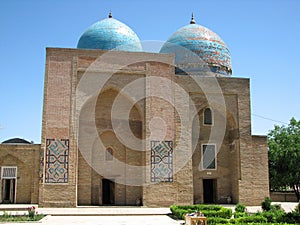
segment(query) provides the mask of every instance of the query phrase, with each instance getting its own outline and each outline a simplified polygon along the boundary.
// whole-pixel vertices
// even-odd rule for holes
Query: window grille
[[[17,167],[2,167],[1,176],[2,179],[12,179],[17,178]]]

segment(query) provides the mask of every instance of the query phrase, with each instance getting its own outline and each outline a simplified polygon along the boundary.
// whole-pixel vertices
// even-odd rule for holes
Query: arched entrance
[[[119,93],[115,88],[110,88],[103,92],[98,96],[95,111],[95,119],[98,136],[96,137],[92,148],[88,154],[90,158],[85,159],[79,150],[78,167],[78,205],[136,205],[136,199],[142,199],[142,193],[143,173],[142,169],[133,169],[141,166],[145,160],[144,152],[131,149],[122,143],[117,136],[112,126],[112,117],[111,110],[115,99]],[[113,118],[119,123],[129,123],[131,131],[136,138],[142,138],[143,134],[143,130],[142,117],[138,105],[134,105],[130,112],[129,117],[125,122],[123,118]],[[126,96],[121,96],[123,105],[130,104],[130,100]]]

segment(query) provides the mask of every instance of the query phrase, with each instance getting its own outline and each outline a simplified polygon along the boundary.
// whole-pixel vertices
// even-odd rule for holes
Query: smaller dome
[[[190,24],[183,27],[178,30],[173,34],[171,36],[161,48],[160,53],[175,53],[175,63],[178,68],[182,68],[186,71],[191,71],[196,72],[202,70],[206,66],[211,72],[222,75],[229,76],[232,74],[231,58],[229,50],[223,40],[215,33],[209,29],[196,23],[192,14],[192,18]]]
[[[7,140],[2,142],[2,144],[32,144],[32,143],[24,139],[18,138],[11,138],[13,139],[9,139]]]
[[[123,51],[139,52],[142,51],[142,47],[139,38],[133,30],[123,23],[113,18],[111,12],[108,18],[97,22],[90,26],[83,34],[80,38],[78,43],[77,48],[86,49],[114,50]]]

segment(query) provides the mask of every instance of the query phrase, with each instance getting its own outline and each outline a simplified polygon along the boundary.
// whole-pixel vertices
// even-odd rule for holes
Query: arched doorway
[[[142,170],[132,170],[144,164],[145,159],[142,151],[138,151],[131,149],[123,143],[117,136],[112,125],[112,118],[111,110],[114,103],[115,99],[119,94],[118,90],[114,88],[109,88],[99,94],[96,101],[95,112],[95,125],[98,135],[95,140],[89,155],[90,159],[85,159],[79,151],[78,167],[78,205],[136,205],[136,198],[142,199],[142,185],[132,185],[136,180],[139,184],[143,184],[144,175]],[[135,104],[130,111],[129,118],[126,120],[117,117],[113,118],[119,123],[129,123],[129,126],[134,136],[141,139],[143,136],[143,121],[138,104]],[[121,95],[122,104],[131,104],[130,99]],[[121,105],[119,110],[122,111],[122,105]]]

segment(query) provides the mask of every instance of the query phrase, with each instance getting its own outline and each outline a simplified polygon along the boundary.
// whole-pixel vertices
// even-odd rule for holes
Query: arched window
[[[113,149],[109,147],[109,148],[106,149],[105,158],[106,161],[113,161]]]
[[[213,125],[213,119],[212,112],[210,108],[206,108],[204,111],[204,125]]]

